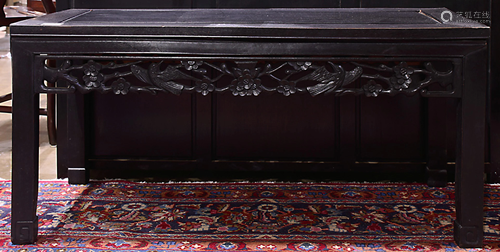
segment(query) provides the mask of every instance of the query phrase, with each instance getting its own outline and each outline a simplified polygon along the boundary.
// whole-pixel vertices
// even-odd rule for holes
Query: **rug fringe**
[[[143,184],[191,184],[212,184],[223,183],[246,184],[257,184],[261,183],[268,184],[358,184],[363,185],[374,184],[381,185],[385,184],[392,185],[400,185],[405,184],[418,185],[424,183],[412,182],[392,182],[382,181],[378,182],[362,181],[364,182],[356,181],[330,181],[326,182],[316,181],[265,181],[267,180],[259,181],[252,181],[248,180],[238,181],[215,181],[211,180],[201,181],[175,181],[171,180],[167,181],[142,181],[130,180],[117,178],[115,179],[90,179],[90,182],[125,182]],[[448,185],[452,185],[455,183],[448,183]]]

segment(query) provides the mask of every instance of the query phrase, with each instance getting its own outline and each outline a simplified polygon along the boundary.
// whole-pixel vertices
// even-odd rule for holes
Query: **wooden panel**
[[[353,15],[350,9],[281,9],[277,10],[267,9],[255,11],[254,9],[245,10],[233,9],[211,9],[194,11],[190,10],[158,10],[147,12],[140,10],[100,10],[86,11],[82,13],[76,13],[68,20],[56,21],[56,19],[42,21],[47,22],[57,22],[64,26],[78,26],[82,28],[91,27],[96,23],[105,23],[115,29],[131,29],[138,27],[152,29],[159,27],[167,27],[171,29],[179,29],[187,26],[196,28],[198,33],[207,27],[214,33],[214,27],[223,27],[215,31],[220,36],[227,36],[222,30],[229,32],[247,28],[260,29],[270,29],[274,32],[279,32],[276,36],[284,34],[283,27],[290,30],[321,29],[326,31],[335,30],[346,30],[353,34],[357,33],[349,29],[357,29],[368,30],[367,25],[371,25],[377,29],[390,29],[397,25],[404,25],[406,29],[416,30],[427,29],[428,25],[446,27],[451,24],[442,24],[434,18],[428,18],[434,14],[434,10],[427,10],[413,9],[405,10],[397,9],[385,11],[383,17],[378,11],[360,10],[356,19],[349,18]],[[178,31],[173,30],[164,35],[176,35]],[[245,35],[251,37],[255,32],[249,33]],[[441,33],[439,37],[443,37]]]
[[[358,152],[358,161],[424,161],[425,157],[424,150],[424,146],[425,140],[424,133],[422,109],[421,103],[423,98],[419,96],[408,97],[403,95],[398,95],[394,97],[377,97],[376,99],[363,97],[359,97],[358,126],[359,131],[357,148]]]
[[[403,7],[407,8],[412,7],[445,7],[455,11],[474,11],[489,10],[489,1],[472,1],[440,0],[422,0],[418,1],[406,0],[382,0],[384,1],[376,0],[364,0],[360,2],[360,7],[364,8],[373,7]]]
[[[286,8],[297,8],[302,7],[309,8],[313,7],[320,8],[355,7],[359,6],[359,0],[313,0],[309,1],[293,0],[273,0],[269,1],[251,0],[241,0],[237,1],[231,0],[149,0],[145,1],[127,0],[103,0],[99,1],[79,0],[58,0],[58,10],[61,10],[71,8],[110,8],[114,9],[123,8],[136,8],[140,9],[153,8]]]
[[[150,8],[154,9],[159,8],[191,8],[192,4],[190,0],[148,0],[144,1],[130,0],[100,0],[98,1],[80,0],[69,1],[70,4],[68,8],[105,8],[116,9],[120,8],[125,9],[141,9]]]
[[[113,94],[105,95],[95,94],[93,98],[91,113],[91,136],[93,149],[91,152],[91,156],[134,157],[145,157],[156,158],[160,157],[177,158],[192,158],[192,139],[191,96],[187,95],[179,96],[168,94],[159,94],[155,96],[148,94],[130,94],[126,96],[118,96]]]
[[[335,97],[329,96],[310,97],[306,95],[289,97],[285,97],[278,94],[268,96],[264,95],[259,97],[236,97],[229,94],[217,96],[216,142],[216,157],[222,159],[248,159],[295,160],[332,159],[337,158],[336,144],[338,133],[338,116]]]
[[[307,1],[299,0],[269,0],[265,1],[259,0],[237,0],[239,1],[231,0],[216,0],[216,8],[336,8],[340,7],[340,0],[311,0]]]

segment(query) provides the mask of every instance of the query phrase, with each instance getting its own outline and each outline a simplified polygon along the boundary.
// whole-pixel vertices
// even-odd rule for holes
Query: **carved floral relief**
[[[264,93],[276,93],[286,96],[305,93],[315,96],[322,94],[340,96],[347,94],[362,95],[369,97],[376,97],[382,94],[391,95],[402,93],[409,95],[426,91],[428,86],[433,83],[439,83],[443,88],[453,84],[453,68],[443,72],[435,70],[431,62],[427,62],[410,65],[406,62],[397,62],[391,66],[387,64],[377,64],[362,62],[302,61],[289,61],[281,62],[212,60],[214,61],[193,60],[171,61],[141,61],[122,63],[90,60],[82,64],[73,64],[71,60],[66,60],[57,68],[44,66],[44,79],[50,81],[62,80],[68,82],[68,88],[77,90],[83,93],[94,91],[124,95],[133,92],[147,92],[153,94],[164,92],[179,95],[184,92],[196,92],[205,96],[214,93],[230,92],[233,96],[258,96]],[[43,85],[42,89],[46,92],[58,92]]]

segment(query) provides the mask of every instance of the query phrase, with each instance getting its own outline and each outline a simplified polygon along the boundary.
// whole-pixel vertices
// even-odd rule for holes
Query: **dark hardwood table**
[[[36,240],[38,223],[36,214],[38,179],[38,106],[40,93],[67,95],[77,92],[85,94],[93,92],[112,93],[119,95],[154,95],[165,92],[171,97],[178,95],[191,95],[196,97],[196,108],[210,106],[218,95],[231,95],[252,104],[254,96],[270,95],[274,97],[313,96],[329,95],[333,99],[338,96],[359,95],[370,97],[405,95],[420,95],[430,99],[446,97],[459,100],[456,171],[456,203],[455,240],[462,247],[481,247],[483,239],[483,191],[485,112],[489,27],[464,19],[444,8],[431,9],[258,9],[132,10],[108,10],[72,9],[11,25],[11,47],[13,62],[13,95],[12,240],[14,244],[32,243]],[[197,115],[194,124],[198,129],[195,138],[204,140],[200,148],[212,147],[210,115]],[[73,167],[72,171],[85,175],[86,167]],[[61,63],[56,67],[47,66],[46,60],[56,60]],[[71,130],[80,132],[83,127],[77,120]],[[57,82],[58,87],[47,87],[45,82]],[[75,106],[67,109],[77,110],[82,108]],[[319,124],[323,118],[316,118]]]

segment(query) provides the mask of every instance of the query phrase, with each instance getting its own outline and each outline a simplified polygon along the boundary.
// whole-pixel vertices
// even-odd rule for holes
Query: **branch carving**
[[[436,71],[431,62],[410,66],[405,62],[400,62],[390,66],[382,64],[375,66],[370,64],[356,62],[336,63],[329,61],[306,62],[302,61],[273,62],[247,61],[212,61],[190,60],[173,62],[155,61],[140,61],[123,63],[109,62],[100,63],[91,60],[81,65],[74,64],[69,60],[65,60],[57,69],[44,65],[43,78],[49,82],[64,81],[68,84],[67,88],[51,88],[41,85],[41,91],[51,93],[56,93],[63,89],[71,91],[77,90],[83,93],[95,91],[102,93],[127,94],[131,92],[144,92],[152,94],[163,92],[179,95],[186,92],[195,92],[206,96],[212,93],[230,92],[235,96],[258,96],[263,93],[278,93],[285,96],[303,93],[307,93],[313,96],[322,94],[340,96],[348,94],[376,97],[382,94],[391,95],[401,94],[412,95],[419,92],[425,94],[429,85],[433,83],[438,83],[445,88],[452,87],[451,95],[458,87],[453,87],[453,68],[445,72]]]

